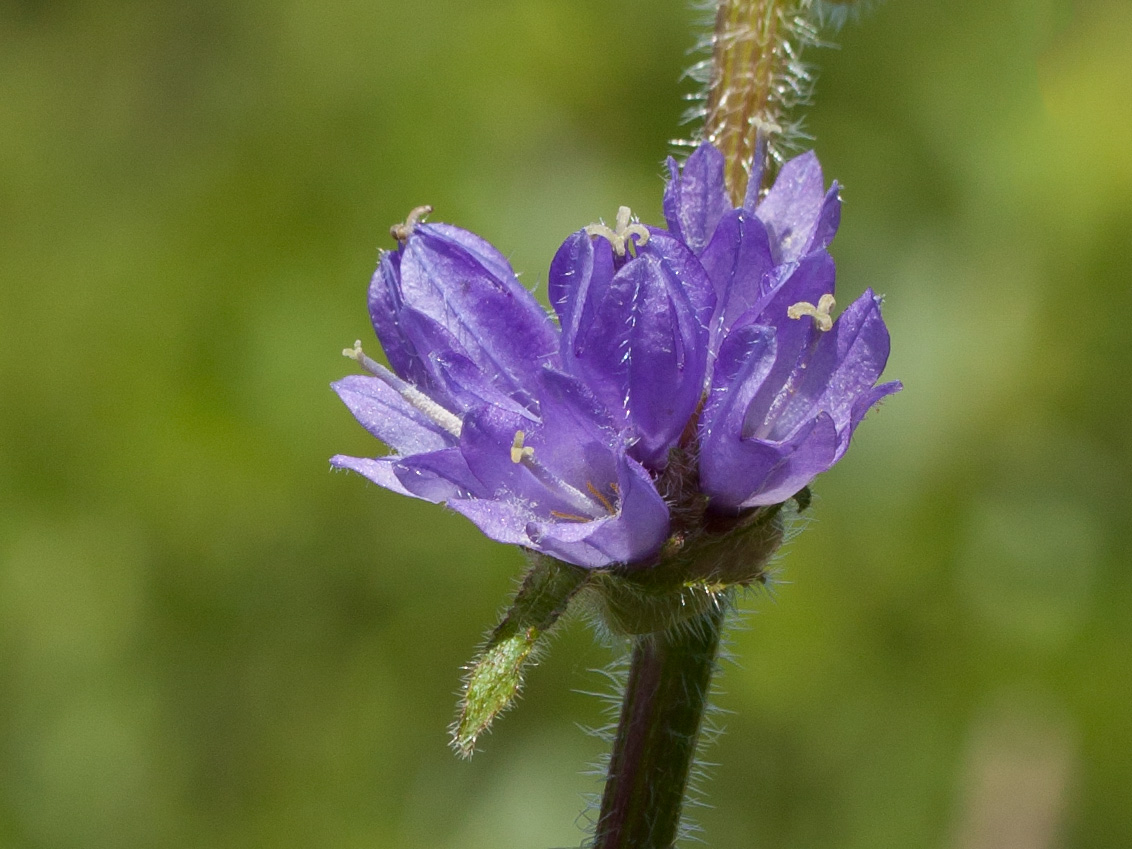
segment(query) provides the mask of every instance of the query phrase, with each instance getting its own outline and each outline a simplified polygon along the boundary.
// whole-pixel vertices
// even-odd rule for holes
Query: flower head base
[[[524,546],[585,568],[620,566],[664,572],[667,564],[686,559],[688,541],[717,534],[720,519],[787,501],[840,459],[865,412],[900,384],[875,385],[888,356],[888,337],[875,296],[869,291],[833,320],[834,265],[826,249],[837,228],[841,206],[836,184],[826,191],[817,159],[810,153],[786,163],[769,193],[732,209],[724,188],[722,156],[706,143],[680,168],[673,162],[664,201],[668,230],[635,223],[628,208],[621,206],[614,226],[591,224],[568,237],[550,265],[549,295],[556,323],[519,283],[507,260],[486,241],[454,226],[422,222],[432,208],[419,207],[391,231],[399,246],[383,254],[368,293],[372,320],[391,368],[386,370],[355,347],[345,352],[370,374],[344,378],[334,388],[362,424],[394,452],[377,458],[334,457],[332,461],[398,493],[447,504],[495,539]],[[756,573],[724,576],[730,583],[757,579]]]

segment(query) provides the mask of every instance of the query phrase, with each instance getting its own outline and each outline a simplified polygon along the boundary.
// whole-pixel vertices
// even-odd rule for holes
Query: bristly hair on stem
[[[808,140],[798,108],[809,104],[815,79],[813,69],[802,58],[805,48],[822,45],[818,32],[823,25],[837,26],[869,0],[842,2],[835,0],[714,0],[704,10],[712,14],[712,30],[696,47],[705,56],[688,71],[688,76],[700,84],[701,90],[690,97],[695,104],[686,116],[689,121],[702,121],[700,140],[710,141],[723,153],[726,162],[725,181],[734,205],[742,204],[751,171],[763,173],[763,186],[769,185],[773,166],[780,164]],[[765,160],[751,167],[759,139],[765,141]]]

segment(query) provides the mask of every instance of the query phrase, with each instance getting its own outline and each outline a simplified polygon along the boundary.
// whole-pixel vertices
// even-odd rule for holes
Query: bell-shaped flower
[[[519,282],[504,256],[479,237],[451,225],[420,223],[428,208],[418,209],[392,231],[400,246],[383,254],[370,286],[370,316],[393,371],[369,359],[358,346],[347,352],[370,373],[341,380],[334,387],[359,421],[394,453],[371,458],[337,456],[331,461],[398,493],[447,504],[495,539],[520,545],[586,568],[655,563],[675,517],[672,551],[712,526],[707,513],[735,515],[790,499],[843,456],[854,431],[869,409],[901,386],[896,382],[877,385],[890,350],[878,299],[869,290],[834,320],[834,263],[826,249],[837,228],[841,207],[836,184],[826,190],[816,157],[807,153],[785,164],[765,198],[753,189],[740,207],[732,207],[724,188],[722,156],[705,143],[679,169],[674,162],[663,200],[669,231],[642,226],[622,207],[613,226],[593,224],[567,237],[550,266],[548,293],[558,324]]]
[[[759,297],[782,282],[805,255],[826,248],[835,235],[840,219],[840,197],[837,183],[825,190],[821,166],[812,150],[785,163],[767,195],[759,199],[757,174],[742,206],[732,208],[725,185],[723,155],[706,141],[689,156],[682,169],[671,157],[668,162],[670,177],[664,195],[664,211],[670,230],[698,255],[718,299],[711,324],[711,351],[713,355],[737,318],[749,309]]]
[[[669,511],[644,467],[628,453],[629,441],[604,405],[581,379],[559,371],[559,332],[545,312],[518,280],[504,257],[481,238],[451,225],[418,223],[425,210],[418,210],[394,231],[401,244],[396,251],[384,253],[370,288],[371,317],[393,372],[368,358],[358,346],[348,351],[371,375],[346,377],[333,386],[360,423],[394,450],[391,455],[373,458],[334,456],[332,465],[353,470],[394,492],[445,504],[472,520],[490,538],[531,548],[586,568],[644,561],[660,547],[668,533]]]
[[[880,300],[869,289],[835,321],[831,315],[835,268],[829,255],[822,249],[802,259],[787,278],[739,317],[723,340],[714,367],[710,391],[699,422],[700,485],[716,509],[729,512],[778,503],[794,495],[842,457],[858,424],[873,405],[902,387],[898,381],[876,386],[889,355],[889,335],[880,313]]]
[[[699,262],[683,243],[666,232],[629,223],[627,208],[622,208],[617,231],[595,224],[568,237],[553,260],[549,274],[549,297],[561,321],[561,363],[566,372],[579,376],[617,417],[633,443],[630,454],[652,469],[662,468],[702,397],[708,351],[708,323],[714,308],[715,296]]]

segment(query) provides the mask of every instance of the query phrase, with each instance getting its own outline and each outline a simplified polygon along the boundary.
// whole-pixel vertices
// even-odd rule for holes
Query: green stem
[[[622,708],[597,824],[594,849],[671,849],[678,835],[680,818],[718,650],[725,605],[721,603],[694,619],[658,633],[636,637]]]

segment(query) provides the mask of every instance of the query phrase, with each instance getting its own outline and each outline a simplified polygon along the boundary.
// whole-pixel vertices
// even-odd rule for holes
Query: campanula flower
[[[504,256],[479,237],[451,225],[420,223],[424,207],[394,229],[399,248],[383,254],[369,291],[371,318],[393,371],[366,357],[359,345],[348,351],[371,375],[343,378],[333,387],[364,427],[394,450],[392,455],[377,458],[333,457],[334,466],[351,469],[389,490],[446,505],[470,519],[491,538],[528,547],[584,567],[640,562],[657,550],[668,533],[668,510],[647,472],[632,456],[621,426],[584,381],[561,370],[558,328],[518,280]]]
[[[629,209],[622,207],[615,230],[594,224],[569,236],[553,260],[549,273],[549,296],[561,324],[560,355],[563,369],[586,381],[630,436],[633,456],[652,469],[661,469],[701,400],[707,366],[709,323],[717,301],[707,276],[691,251],[670,233],[628,223]]]
[[[705,143],[679,168],[674,161],[663,200],[668,230],[640,225],[623,206],[612,225],[591,224],[568,237],[551,262],[548,291],[556,322],[520,283],[507,260],[485,240],[452,225],[422,222],[430,208],[420,207],[392,231],[399,247],[382,255],[368,293],[371,317],[391,370],[371,360],[358,345],[346,352],[370,373],[339,380],[333,387],[361,423],[394,452],[378,458],[333,457],[332,462],[395,492],[449,505],[495,540],[521,545],[582,567],[648,566],[672,532],[685,540],[689,515],[734,514],[788,500],[840,459],[865,412],[901,385],[876,385],[889,354],[888,333],[871,289],[834,320],[834,264],[827,251],[841,216],[838,186],[826,189],[816,156],[808,153],[785,164],[765,198],[753,191],[741,207],[732,207],[724,188],[722,156]]]
[[[833,319],[835,266],[827,250],[840,220],[839,186],[825,187],[819,162],[811,151],[785,163],[765,197],[759,197],[755,178],[742,206],[732,209],[724,184],[723,157],[709,144],[702,144],[681,168],[669,159],[670,179],[663,200],[668,225],[699,257],[718,299],[711,325],[709,359],[712,364],[707,397],[698,425],[700,486],[719,511],[735,511],[782,502],[843,457],[852,433],[871,407],[902,387],[898,381],[876,386],[889,354],[889,335],[879,312],[880,300],[869,289],[837,319]]]

